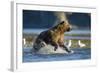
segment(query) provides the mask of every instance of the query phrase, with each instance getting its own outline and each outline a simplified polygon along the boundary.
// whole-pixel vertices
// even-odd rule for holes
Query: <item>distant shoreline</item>
[[[76,30],[72,30],[71,32],[67,32],[64,34],[90,34],[91,32],[91,30],[87,29],[81,29],[83,30],[78,29]],[[48,30],[49,29],[23,29],[23,33],[34,33],[38,34],[43,31]]]

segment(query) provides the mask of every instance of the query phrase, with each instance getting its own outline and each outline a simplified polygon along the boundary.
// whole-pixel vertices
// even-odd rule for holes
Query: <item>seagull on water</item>
[[[78,41],[78,45],[81,47],[85,47],[86,45],[79,40]]]
[[[23,45],[26,45],[26,40],[27,39],[23,38]]]
[[[72,52],[69,53],[74,53],[74,51],[72,50],[70,50],[70,48],[72,45],[72,40],[69,40],[67,44],[67,48]]]
[[[70,48],[72,44],[72,40],[69,40],[69,41],[67,45],[68,48]]]

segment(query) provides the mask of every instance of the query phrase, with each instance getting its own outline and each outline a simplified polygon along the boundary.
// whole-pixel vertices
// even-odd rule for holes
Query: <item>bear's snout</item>
[[[72,27],[70,26],[65,30],[67,31],[71,31],[72,29]]]

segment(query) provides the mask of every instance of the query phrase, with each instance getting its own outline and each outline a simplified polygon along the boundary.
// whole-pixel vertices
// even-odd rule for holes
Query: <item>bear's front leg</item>
[[[67,45],[66,47],[63,42],[59,42],[59,46],[63,48],[65,51],[66,49],[66,52],[70,53],[71,51],[68,47],[67,49]]]
[[[54,46],[54,50],[55,52],[58,48],[58,44],[56,42],[52,42],[51,45]]]
[[[70,53],[71,51],[68,47],[67,49],[67,45],[66,47],[64,44],[60,46],[64,48],[65,51],[66,49],[66,52]]]

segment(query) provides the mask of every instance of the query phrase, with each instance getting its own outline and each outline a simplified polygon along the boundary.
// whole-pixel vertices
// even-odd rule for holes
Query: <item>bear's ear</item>
[[[59,24],[61,24],[65,23],[65,21],[63,21]]]

